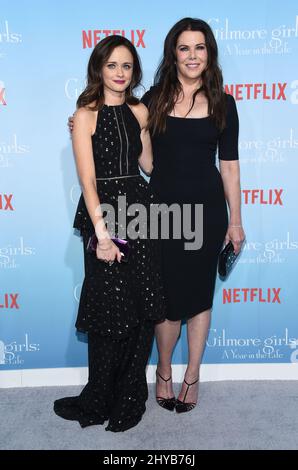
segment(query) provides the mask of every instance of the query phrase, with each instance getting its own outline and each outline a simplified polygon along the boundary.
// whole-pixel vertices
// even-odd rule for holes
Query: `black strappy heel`
[[[185,400],[190,387],[191,386],[198,382],[199,379],[198,379],[192,383],[188,384],[184,378],[184,380],[185,384],[187,385],[187,389],[184,396],[183,401],[181,401],[178,399],[176,400],[176,404],[175,408],[177,413],[189,412],[190,411],[195,408],[195,407],[197,403],[185,403]]]
[[[170,411],[173,411],[175,408],[176,403],[176,399],[175,396],[171,398],[157,397],[156,396],[156,400],[159,406]],[[171,376],[167,379],[165,379],[160,375],[158,371],[156,371],[156,375],[158,375],[164,382],[168,382],[172,378]]]

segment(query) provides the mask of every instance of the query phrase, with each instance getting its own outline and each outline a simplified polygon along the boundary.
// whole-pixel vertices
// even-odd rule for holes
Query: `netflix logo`
[[[242,302],[245,303],[249,302],[266,303],[281,303],[280,294],[281,288],[269,288],[265,289],[261,288],[232,288],[230,289],[223,289],[223,304],[232,303],[238,303]]]
[[[0,210],[8,210],[13,211],[14,209],[12,205],[12,199],[13,195],[11,193],[10,195],[4,194],[0,194]]]
[[[92,48],[96,46],[96,44],[106,37],[113,35],[120,35],[130,40],[136,47],[140,47],[145,48],[146,46],[144,41],[145,29],[139,30],[140,29],[134,30],[112,29],[103,29],[99,30],[82,30],[82,43],[83,49],[88,48]]]
[[[18,293],[7,293],[0,295],[0,309],[18,309],[20,308],[18,302],[17,304],[17,299],[19,295]]]
[[[244,204],[277,205],[283,205],[282,197],[283,189],[270,189],[266,190],[260,189],[242,189],[243,196],[243,200]]]
[[[237,100],[255,100],[259,99],[264,100],[287,100],[285,92],[288,83],[274,83],[270,84],[264,83],[249,83],[247,84],[237,84],[225,85],[225,92],[233,96]]]

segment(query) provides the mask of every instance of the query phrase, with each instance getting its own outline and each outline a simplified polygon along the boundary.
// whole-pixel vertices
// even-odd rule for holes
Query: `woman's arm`
[[[122,258],[119,250],[112,242],[104,222],[100,205],[100,201],[98,196],[94,162],[93,157],[92,142],[91,138],[93,131],[95,116],[94,112],[81,107],[76,113],[74,117],[74,125],[72,135],[73,148],[76,161],[77,169],[81,185],[83,195],[87,210],[93,224],[99,242],[97,252],[97,257],[101,259],[114,260],[116,255],[119,262]]]
[[[142,144],[142,152],[138,159],[139,165],[143,172],[149,177],[151,173],[153,168],[153,162],[152,147],[150,135],[149,131],[146,129],[148,118],[148,110],[144,104],[141,103],[131,109],[133,111],[139,123],[141,128],[141,132],[140,136]]]
[[[141,168],[144,173],[148,176],[150,176],[152,172],[153,168],[153,162],[152,147],[150,135],[149,131],[144,128],[141,132],[141,138],[143,149],[141,154],[138,160],[140,168]]]
[[[245,238],[245,235],[242,227],[241,214],[241,201],[240,174],[238,150],[239,122],[235,99],[230,95],[226,95],[226,102],[227,106],[226,117],[226,125],[220,136],[219,143],[219,159],[220,171],[223,182],[226,199],[229,207],[230,219],[228,228],[225,239],[225,243],[232,241],[235,253],[240,253],[241,245]]]
[[[241,200],[240,177],[240,169],[238,160],[220,160],[220,171],[223,182],[226,199],[229,207],[230,217],[228,229],[226,236],[225,243],[227,243],[231,240],[233,244],[235,252],[237,253],[241,250],[241,245],[245,238],[245,235],[242,227],[241,212]]]
[[[90,217],[94,227],[95,228],[100,219],[101,214],[99,211],[100,203],[97,191],[95,171],[93,156],[92,143],[91,139],[93,118],[92,113],[94,112],[81,108],[76,113],[74,117],[74,125],[72,133],[72,141],[78,174],[86,206]]]

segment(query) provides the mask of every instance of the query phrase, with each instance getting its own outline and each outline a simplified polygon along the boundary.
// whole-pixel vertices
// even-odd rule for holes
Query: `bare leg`
[[[205,346],[205,344],[208,333],[210,322],[210,314],[211,310],[209,309],[193,317],[187,321],[187,333],[188,341],[189,359],[185,375],[185,380],[189,383],[193,383],[199,376],[199,372],[201,361]],[[198,392],[198,382],[189,388],[185,401],[188,403],[192,402],[196,404]],[[183,382],[180,393],[178,397],[179,401],[183,401],[187,389],[187,385]]]
[[[155,328],[155,332],[157,344],[159,355],[159,361],[157,366],[157,370],[164,379],[168,379],[171,375],[171,362],[173,350],[179,336],[181,327],[181,321],[174,321],[166,320],[162,323],[158,324]],[[172,386],[172,381],[165,382],[157,376],[156,389],[156,395],[160,397],[167,398],[172,398],[174,394]]]

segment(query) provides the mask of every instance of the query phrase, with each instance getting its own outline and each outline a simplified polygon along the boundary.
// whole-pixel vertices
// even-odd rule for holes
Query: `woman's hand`
[[[229,225],[228,228],[225,239],[225,245],[230,241],[232,242],[234,249],[235,254],[238,254],[245,239],[245,234],[243,229],[242,226],[237,226]]]
[[[116,258],[119,263],[121,262],[121,253],[118,247],[114,244],[112,240],[108,239],[104,240],[101,240],[101,241],[97,243],[96,253],[97,259],[98,259],[105,262],[110,264],[111,266],[115,260]]]

